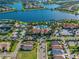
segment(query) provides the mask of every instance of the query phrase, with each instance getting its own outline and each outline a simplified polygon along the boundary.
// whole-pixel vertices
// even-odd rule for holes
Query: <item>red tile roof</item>
[[[66,28],[78,28],[79,26],[79,24],[71,24],[67,23],[69,24],[64,24],[63,27]]]
[[[53,56],[53,59],[65,59],[63,55],[56,55],[58,56]]]
[[[52,45],[52,49],[64,49],[63,45]]]

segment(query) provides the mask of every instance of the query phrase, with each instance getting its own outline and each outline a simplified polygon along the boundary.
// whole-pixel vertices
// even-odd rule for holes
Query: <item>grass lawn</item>
[[[70,46],[69,49],[71,53],[77,53],[75,54],[79,53],[79,47],[77,46]]]
[[[52,57],[50,56],[48,56],[48,59],[52,59]]]
[[[18,58],[21,59],[37,59],[37,55],[36,50],[32,50],[34,51],[23,52],[25,51],[20,51],[18,54]]]
[[[47,50],[49,50],[51,46],[51,41],[47,41],[46,44],[47,42]]]
[[[18,54],[17,58],[20,59],[37,59],[37,48],[35,46],[34,49],[31,51],[19,51]]]
[[[45,42],[47,43],[47,51],[48,53],[50,51],[51,47],[51,42],[53,41],[49,41]],[[48,59],[51,59],[52,58],[49,53],[48,54]]]
[[[18,41],[15,41],[13,42],[12,40],[11,50],[9,51],[13,52],[16,48],[18,43]]]

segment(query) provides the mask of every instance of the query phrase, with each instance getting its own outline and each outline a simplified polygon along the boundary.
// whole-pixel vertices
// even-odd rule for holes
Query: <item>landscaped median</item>
[[[51,53],[51,40],[46,42],[47,44],[47,49],[48,55],[48,59],[51,59],[52,58]]]
[[[11,46],[12,44],[11,49],[11,50],[9,51],[14,52],[15,48],[16,50],[17,44],[20,42],[18,41],[10,41],[12,42]]]

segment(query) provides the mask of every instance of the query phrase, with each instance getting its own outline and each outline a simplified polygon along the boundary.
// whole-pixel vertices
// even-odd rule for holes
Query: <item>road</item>
[[[69,49],[67,46],[67,44],[66,44],[64,39],[65,39],[63,36],[61,40],[63,41],[64,47],[67,53],[69,59],[71,59],[75,56],[73,54],[72,57]]]
[[[18,44],[17,43],[17,47],[13,53],[13,56],[16,57],[18,52],[20,48],[21,42],[24,40],[20,40]]]
[[[37,51],[37,59],[48,59],[47,54],[47,49],[45,39],[42,39],[42,37],[39,41]]]
[[[9,52],[0,53],[0,56],[3,57],[13,57],[11,58],[16,59],[17,54],[19,50],[22,40],[20,40],[16,47],[17,47],[14,52],[7,53]]]
[[[64,47],[67,53],[69,59],[73,59],[69,56],[71,55],[69,50],[65,44]]]

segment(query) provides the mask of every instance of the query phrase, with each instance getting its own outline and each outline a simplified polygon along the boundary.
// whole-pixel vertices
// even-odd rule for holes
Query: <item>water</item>
[[[60,7],[60,5],[54,4],[39,4],[39,5],[49,9],[52,9]]]
[[[17,4],[17,2],[13,4],[7,4],[2,2],[1,4],[0,2],[0,6],[7,6],[13,8],[15,8],[17,10],[22,10],[23,7],[22,2],[18,2]]]
[[[12,5],[9,5],[9,6],[18,10],[22,10],[23,7],[21,2],[19,2]]]
[[[79,15],[75,16],[74,14],[64,13],[66,12],[61,12],[53,10],[54,11],[50,10],[27,10],[23,12],[21,11],[14,12],[0,13],[0,19],[13,19],[27,22],[33,22],[46,21],[55,20],[68,19],[79,19]],[[55,5],[55,4],[50,7],[53,7],[55,8],[59,5]],[[51,6],[47,5],[50,6],[48,8]]]

